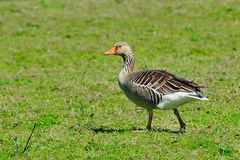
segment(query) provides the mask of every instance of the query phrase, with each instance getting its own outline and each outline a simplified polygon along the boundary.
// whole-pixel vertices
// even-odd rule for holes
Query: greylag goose
[[[120,87],[127,97],[137,105],[146,109],[148,113],[148,118],[147,129],[152,130],[153,109],[169,110],[173,110],[173,112],[176,116],[180,125],[180,129],[177,133],[181,133],[185,132],[185,127],[186,125],[182,119],[177,109],[180,106],[186,103],[196,100],[207,100],[207,98],[203,97],[200,88],[205,87],[192,82],[194,81],[189,81],[162,70],[152,70],[136,72],[133,72],[134,64],[134,55],[132,49],[127,42],[117,42],[113,48],[109,50],[104,53],[106,55],[117,55],[123,57],[123,67],[120,73],[118,82]]]

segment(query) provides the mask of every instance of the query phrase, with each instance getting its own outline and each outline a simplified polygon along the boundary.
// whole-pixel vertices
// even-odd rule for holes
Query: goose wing
[[[200,88],[204,87],[197,84],[192,81],[189,81],[183,78],[177,77],[174,75],[165,71],[159,70],[152,70],[148,71],[145,71],[132,73],[129,77],[128,81],[130,90],[139,96],[151,101],[155,105],[157,105],[162,100],[162,96],[165,95],[178,92],[197,92],[195,93],[201,92]]]

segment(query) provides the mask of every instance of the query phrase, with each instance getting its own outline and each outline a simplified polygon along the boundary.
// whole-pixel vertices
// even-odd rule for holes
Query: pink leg
[[[181,133],[184,133],[185,131],[186,125],[180,116],[180,115],[177,109],[174,109],[174,113],[176,116],[180,125],[180,130],[177,132]]]
[[[148,129],[146,130],[151,130],[152,128],[152,122],[153,116],[153,112],[148,112],[148,123],[146,128]]]

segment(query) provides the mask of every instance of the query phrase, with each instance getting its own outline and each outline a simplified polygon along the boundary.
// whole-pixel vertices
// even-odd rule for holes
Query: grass
[[[240,155],[240,97],[240,20],[239,1],[229,0],[213,1],[155,1],[128,1],[86,0],[78,1],[50,0],[28,1],[10,0],[0,2],[0,150],[0,159],[147,159],[239,159]],[[128,130],[135,128],[144,128],[147,120],[147,115],[145,111],[137,112],[133,103],[127,100],[119,88],[117,82],[122,63],[118,57],[109,57],[103,56],[103,52],[111,47],[116,41],[126,41],[134,47],[136,58],[136,70],[151,69],[164,69],[175,74],[208,86],[204,93],[210,100],[206,102],[198,102],[182,106],[179,111],[187,125],[186,134],[178,135],[165,132],[153,132],[133,133]],[[154,128],[175,130],[179,127],[176,118],[171,111],[161,111],[155,110]],[[23,155],[22,152],[34,124],[38,123],[30,143],[30,146]]]

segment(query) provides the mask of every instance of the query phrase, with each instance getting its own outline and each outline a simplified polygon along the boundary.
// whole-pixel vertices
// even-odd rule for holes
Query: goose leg
[[[152,122],[153,116],[153,112],[148,112],[148,119],[147,128],[146,126],[147,130],[151,130],[152,128]]]
[[[180,125],[180,130],[177,132],[181,134],[185,132],[186,124],[185,124],[180,116],[180,115],[177,109],[172,110],[174,111],[174,113],[178,119],[178,121]]]

